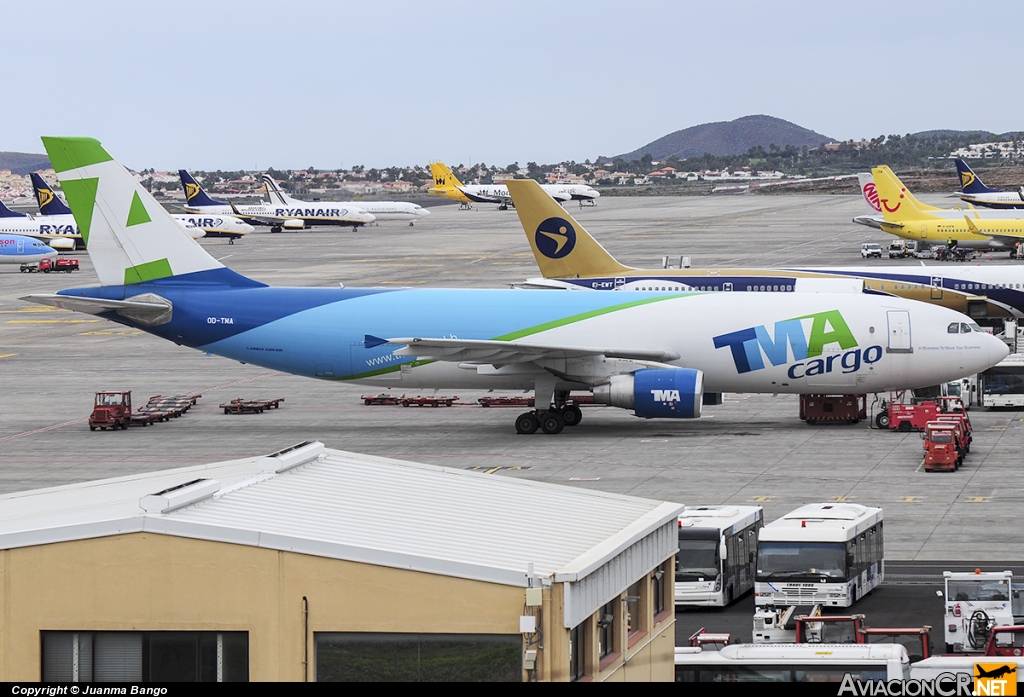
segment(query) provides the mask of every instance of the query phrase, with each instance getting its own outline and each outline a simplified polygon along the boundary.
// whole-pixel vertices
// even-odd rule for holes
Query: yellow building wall
[[[4,590],[0,630],[0,681],[40,680],[41,663],[40,630],[119,631],[249,631],[250,680],[303,680],[303,596],[309,602],[309,680],[314,679],[313,633],[323,631],[517,634],[525,595],[523,588],[252,547],[147,533],[132,534],[6,550],[1,553]]]
[[[308,680],[315,680],[314,632],[352,632],[518,634],[525,595],[525,588],[239,545],[148,533],[122,535],[0,551],[3,597],[0,607],[0,681],[38,681],[41,677],[41,631],[247,631],[249,638],[249,676],[251,681],[302,681],[304,676],[303,596],[308,600]],[[589,618],[587,673],[593,680],[670,681],[674,680],[674,613],[670,613],[656,625],[648,614],[648,633],[603,670],[597,669],[596,614]],[[540,617],[543,639],[534,680],[567,681],[569,630],[562,626],[563,588],[557,584],[544,590]]]

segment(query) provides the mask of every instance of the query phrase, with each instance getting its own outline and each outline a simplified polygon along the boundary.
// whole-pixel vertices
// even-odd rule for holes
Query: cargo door
[[[943,300],[943,277],[933,276],[931,279],[931,291],[930,300]]]
[[[910,312],[903,310],[887,310],[888,332],[888,352],[893,353],[912,353],[911,333]]]

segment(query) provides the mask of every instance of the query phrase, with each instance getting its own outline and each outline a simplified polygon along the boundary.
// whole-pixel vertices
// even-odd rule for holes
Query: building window
[[[664,612],[666,608],[666,595],[665,591],[666,581],[665,565],[664,564],[654,570],[651,575],[652,591],[652,598],[653,614],[656,617]]]
[[[522,635],[432,634],[400,633],[316,633],[314,637],[316,676],[317,682],[522,682]]]
[[[586,620],[570,630],[569,642],[570,640],[569,653],[570,660],[569,681],[576,681],[582,679],[586,674]]]
[[[628,588],[625,600],[626,606],[626,615],[627,637],[632,637],[647,629],[646,623],[644,619],[643,609],[644,605],[642,596],[645,578],[636,582]]]
[[[615,640],[618,614],[621,610],[616,606],[622,604],[618,597],[601,608],[598,618],[598,640],[599,658],[603,659],[611,654],[615,651]]]
[[[47,682],[248,682],[248,632],[84,632],[43,631],[41,635],[42,659],[42,681]]]

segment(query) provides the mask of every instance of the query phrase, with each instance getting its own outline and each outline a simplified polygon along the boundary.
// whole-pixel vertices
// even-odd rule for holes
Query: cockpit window
[[[982,328],[977,324],[975,323],[970,323],[969,325],[972,330],[976,332],[983,332]]]
[[[947,329],[947,333],[954,334],[959,333],[959,328],[960,324],[957,322],[953,322],[948,325]]]
[[[960,333],[970,333],[971,329],[969,325],[965,323],[961,323],[960,326]]]

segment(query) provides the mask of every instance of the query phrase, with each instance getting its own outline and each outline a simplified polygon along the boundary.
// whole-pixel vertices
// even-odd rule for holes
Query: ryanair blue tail
[[[31,173],[30,175],[33,187],[38,204],[40,214],[44,216],[61,215],[72,215],[71,209],[59,198],[48,184],[36,173]]]
[[[229,204],[210,198],[198,183],[185,169],[179,170],[179,175],[186,197],[186,205],[192,207],[215,206],[228,206]]]
[[[980,179],[963,159],[957,158],[955,162],[962,193],[967,194],[998,193],[1001,190],[991,188],[984,185]]]
[[[0,218],[23,218],[28,217],[26,214],[18,213],[10,209],[0,200]]]

